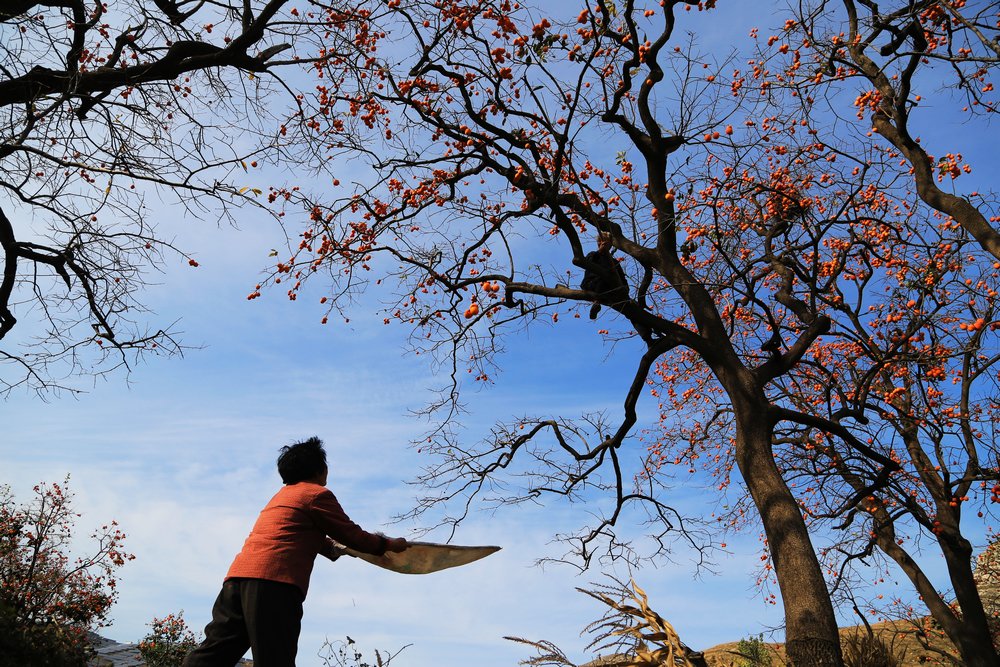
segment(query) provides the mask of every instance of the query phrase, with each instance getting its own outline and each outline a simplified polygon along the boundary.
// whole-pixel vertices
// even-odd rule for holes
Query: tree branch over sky
[[[925,69],[947,67],[950,74],[945,81],[967,98],[963,114],[994,115],[998,112],[990,76],[1000,63],[996,4],[934,1],[884,3],[844,1],[806,3],[799,19],[804,32],[826,66],[826,73],[845,80],[863,79],[869,88],[856,102],[861,111],[869,113],[873,129],[895,147],[909,164],[917,195],[930,207],[955,219],[993,256],[1000,260],[1000,234],[995,226],[999,219],[991,219],[968,198],[939,186],[941,174],[952,178],[961,166],[952,154],[936,159],[911,131],[911,116],[919,110],[922,96],[915,92],[920,89]]]
[[[248,171],[281,158],[275,138],[297,106],[280,73],[302,66],[292,54],[293,42],[314,53],[318,26],[285,12],[286,0],[251,3],[155,2],[21,2],[6,6],[0,19],[4,37],[0,52],[0,110],[3,127],[0,143],[0,239],[3,249],[4,279],[0,289],[0,359],[5,360],[0,389],[24,384],[37,389],[68,387],[75,372],[106,373],[145,353],[174,353],[181,349],[170,328],[149,327],[140,291],[150,270],[165,261],[196,261],[171,244],[174,233],[161,234],[152,227],[148,197],[169,196],[189,216],[228,219],[234,209],[253,203],[261,188],[240,187],[253,177]],[[35,340],[12,338],[19,320],[26,317],[42,335]]]

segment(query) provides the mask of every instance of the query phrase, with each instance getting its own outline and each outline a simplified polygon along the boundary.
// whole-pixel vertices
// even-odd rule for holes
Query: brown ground
[[[951,665],[956,664],[943,659],[940,654],[924,647],[916,637],[914,624],[905,622],[886,622],[872,625],[873,631],[893,647],[899,653],[905,652],[903,667],[915,667],[927,665]],[[704,651],[710,667],[735,667],[741,664],[739,656],[733,653],[738,646],[737,642],[718,645]],[[782,644],[768,643],[768,647],[772,649],[774,667],[784,665],[784,648]],[[953,654],[957,654],[950,642],[943,637],[931,643],[931,647]],[[864,626],[841,628],[841,639],[858,632],[866,633]]]
[[[899,653],[903,654],[903,667],[921,667],[939,665],[945,665],[952,667],[957,664],[942,658],[940,654],[931,649],[925,648],[915,636],[915,627],[912,623],[902,622],[872,623],[872,630]],[[738,667],[742,665],[740,656],[735,653],[739,642],[731,642],[704,649],[706,659],[710,667]],[[784,644],[776,643],[767,643],[772,655],[772,667],[780,667],[785,664]],[[957,655],[956,651],[948,640],[942,637],[930,643],[931,647]],[[842,639],[859,632],[866,633],[864,626],[841,628]],[[617,662],[612,658],[602,658],[586,664],[582,667],[602,667],[607,664]]]

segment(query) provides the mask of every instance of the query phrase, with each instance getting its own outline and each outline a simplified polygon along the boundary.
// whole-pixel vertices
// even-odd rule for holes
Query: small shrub
[[[897,652],[880,637],[872,634],[856,632],[844,638],[842,647],[845,667],[902,667],[905,656],[905,651]]]
[[[141,656],[148,667],[179,667],[188,653],[198,645],[199,641],[183,619],[183,611],[176,615],[170,614],[163,618],[154,618],[150,625],[151,631],[138,645]]]
[[[772,657],[771,652],[764,641],[762,633],[755,637],[753,636],[739,640],[736,651],[741,657],[740,661],[737,663],[739,667],[770,667],[772,664]]]
[[[49,623],[36,623],[26,624],[21,621],[16,610],[0,599],[0,667],[85,667],[88,655],[88,645],[85,631],[77,627],[64,627]]]
[[[9,486],[0,485],[0,665],[22,667],[71,667],[84,664],[89,649],[87,633],[106,625],[110,608],[117,598],[117,570],[134,557],[123,549],[124,535],[113,521],[92,533],[92,546],[86,553],[74,557],[70,552],[76,522],[80,515],[73,510],[68,476],[63,484],[40,484],[34,487],[34,499],[24,504],[16,503]]]

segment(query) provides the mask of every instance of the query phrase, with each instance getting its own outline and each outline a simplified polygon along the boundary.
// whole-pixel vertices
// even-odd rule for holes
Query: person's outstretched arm
[[[341,544],[361,552],[380,556],[387,551],[399,552],[406,549],[407,544],[405,538],[389,538],[380,534],[367,532],[355,523],[348,517],[332,492],[326,489],[313,500],[309,507],[310,514],[314,517],[318,526],[328,537]],[[322,554],[327,557],[332,557],[326,553]],[[330,551],[331,556],[336,552]]]

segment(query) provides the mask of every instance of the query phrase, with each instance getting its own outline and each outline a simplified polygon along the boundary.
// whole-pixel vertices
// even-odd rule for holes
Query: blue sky
[[[150,292],[151,304],[161,322],[183,318],[179,326],[191,348],[182,358],[149,359],[129,375],[99,382],[75,398],[14,394],[0,405],[4,429],[1,479],[23,500],[37,481],[59,481],[68,473],[81,516],[79,535],[112,518],[119,521],[137,558],[121,571],[120,596],[105,634],[122,642],[141,639],[151,618],[182,610],[192,628],[203,628],[222,578],[258,513],[280,484],[273,462],[280,445],[315,434],[326,440],[332,466],[329,484],[350,515],[366,529],[410,536],[415,525],[390,523],[391,517],[409,509],[419,490],[407,484],[425,461],[408,445],[426,426],[407,411],[421,407],[436,379],[423,359],[403,354],[403,332],[360,310],[349,324],[319,325],[322,312],[312,299],[290,302],[277,292],[248,303],[246,299],[274,243],[265,222],[248,220],[239,231],[189,219],[174,227],[187,247],[197,247],[198,269],[177,261]],[[397,575],[356,561],[317,562],[306,606],[299,665],[321,665],[316,654],[325,638],[353,637],[363,649],[396,649],[411,643],[397,663],[417,667],[446,664],[514,665],[530,652],[501,638],[506,635],[553,640],[573,656],[584,658],[582,628],[604,611],[573,588],[602,580],[597,570],[581,575],[567,565],[534,566],[536,560],[564,553],[551,537],[587,520],[587,506],[549,503],[475,515],[456,533],[456,544],[500,544],[502,552],[463,568],[422,576]],[[540,327],[511,347],[499,385],[482,396],[487,407],[464,420],[470,438],[496,418],[536,410],[617,410],[628,379],[630,353],[605,348],[594,330],[582,329],[573,342],[579,354],[561,355],[566,343]],[[673,621],[688,644],[703,647],[758,632],[780,621],[774,610],[754,595],[750,573],[757,561],[757,541],[753,536],[731,544],[733,556],[716,564],[721,575],[695,578],[690,554],[676,553],[676,562],[635,574],[659,612]],[[696,493],[678,502],[709,502]],[[446,538],[443,530],[424,539]]]
[[[407,484],[426,462],[409,444],[426,426],[408,412],[426,403],[428,388],[441,383],[425,359],[404,354],[404,330],[383,326],[371,303],[361,303],[348,323],[318,324],[323,314],[309,292],[293,304],[278,290],[247,302],[269,250],[284,241],[268,220],[248,214],[237,231],[166,209],[160,222],[201,264],[196,269],[174,260],[145,297],[161,323],[181,319],[178,327],[190,348],[182,358],[144,360],[130,375],[101,380],[76,397],[15,393],[1,403],[0,483],[10,484],[21,500],[38,481],[59,481],[69,473],[80,519],[79,534],[114,517],[120,523],[137,558],[121,571],[120,596],[105,634],[120,641],[138,641],[152,618],[183,610],[192,628],[203,628],[223,577],[260,509],[280,485],[273,460],[280,445],[316,434],[326,441],[331,463],[330,485],[350,515],[365,528],[409,537],[418,525],[389,523],[392,516],[409,510],[419,490]],[[554,641],[575,658],[584,659],[582,629],[604,610],[573,588],[601,579],[597,570],[580,575],[571,566],[534,566],[535,560],[564,552],[551,538],[586,521],[588,507],[543,500],[543,504],[475,514],[457,531],[456,544],[500,544],[502,552],[469,566],[425,576],[397,575],[355,561],[317,562],[306,606],[299,665],[313,667],[323,640],[352,636],[363,650],[408,648],[398,659],[399,666],[426,667],[448,664],[513,665],[530,652],[501,638],[506,634]],[[569,354],[563,328],[558,337],[542,326],[509,343],[498,385],[471,399],[463,437],[475,438],[496,419],[535,411],[579,413],[602,409],[616,415],[636,357],[630,347],[605,347],[592,325],[573,325]],[[778,609],[763,602],[752,585],[760,551],[754,530],[728,542],[730,554],[717,560],[714,573],[695,574],[692,555],[679,550],[671,562],[637,572],[636,580],[649,593],[652,606],[675,625],[683,640],[697,649],[757,633],[780,623]],[[984,177],[996,167],[996,137],[969,135],[945,123],[930,100],[925,137],[950,140],[935,153],[962,152]],[[747,5],[721,10],[701,39],[731,44],[743,39],[753,24]],[[679,490],[672,501],[699,509],[712,501],[702,488]],[[445,539],[442,531],[424,537]]]

